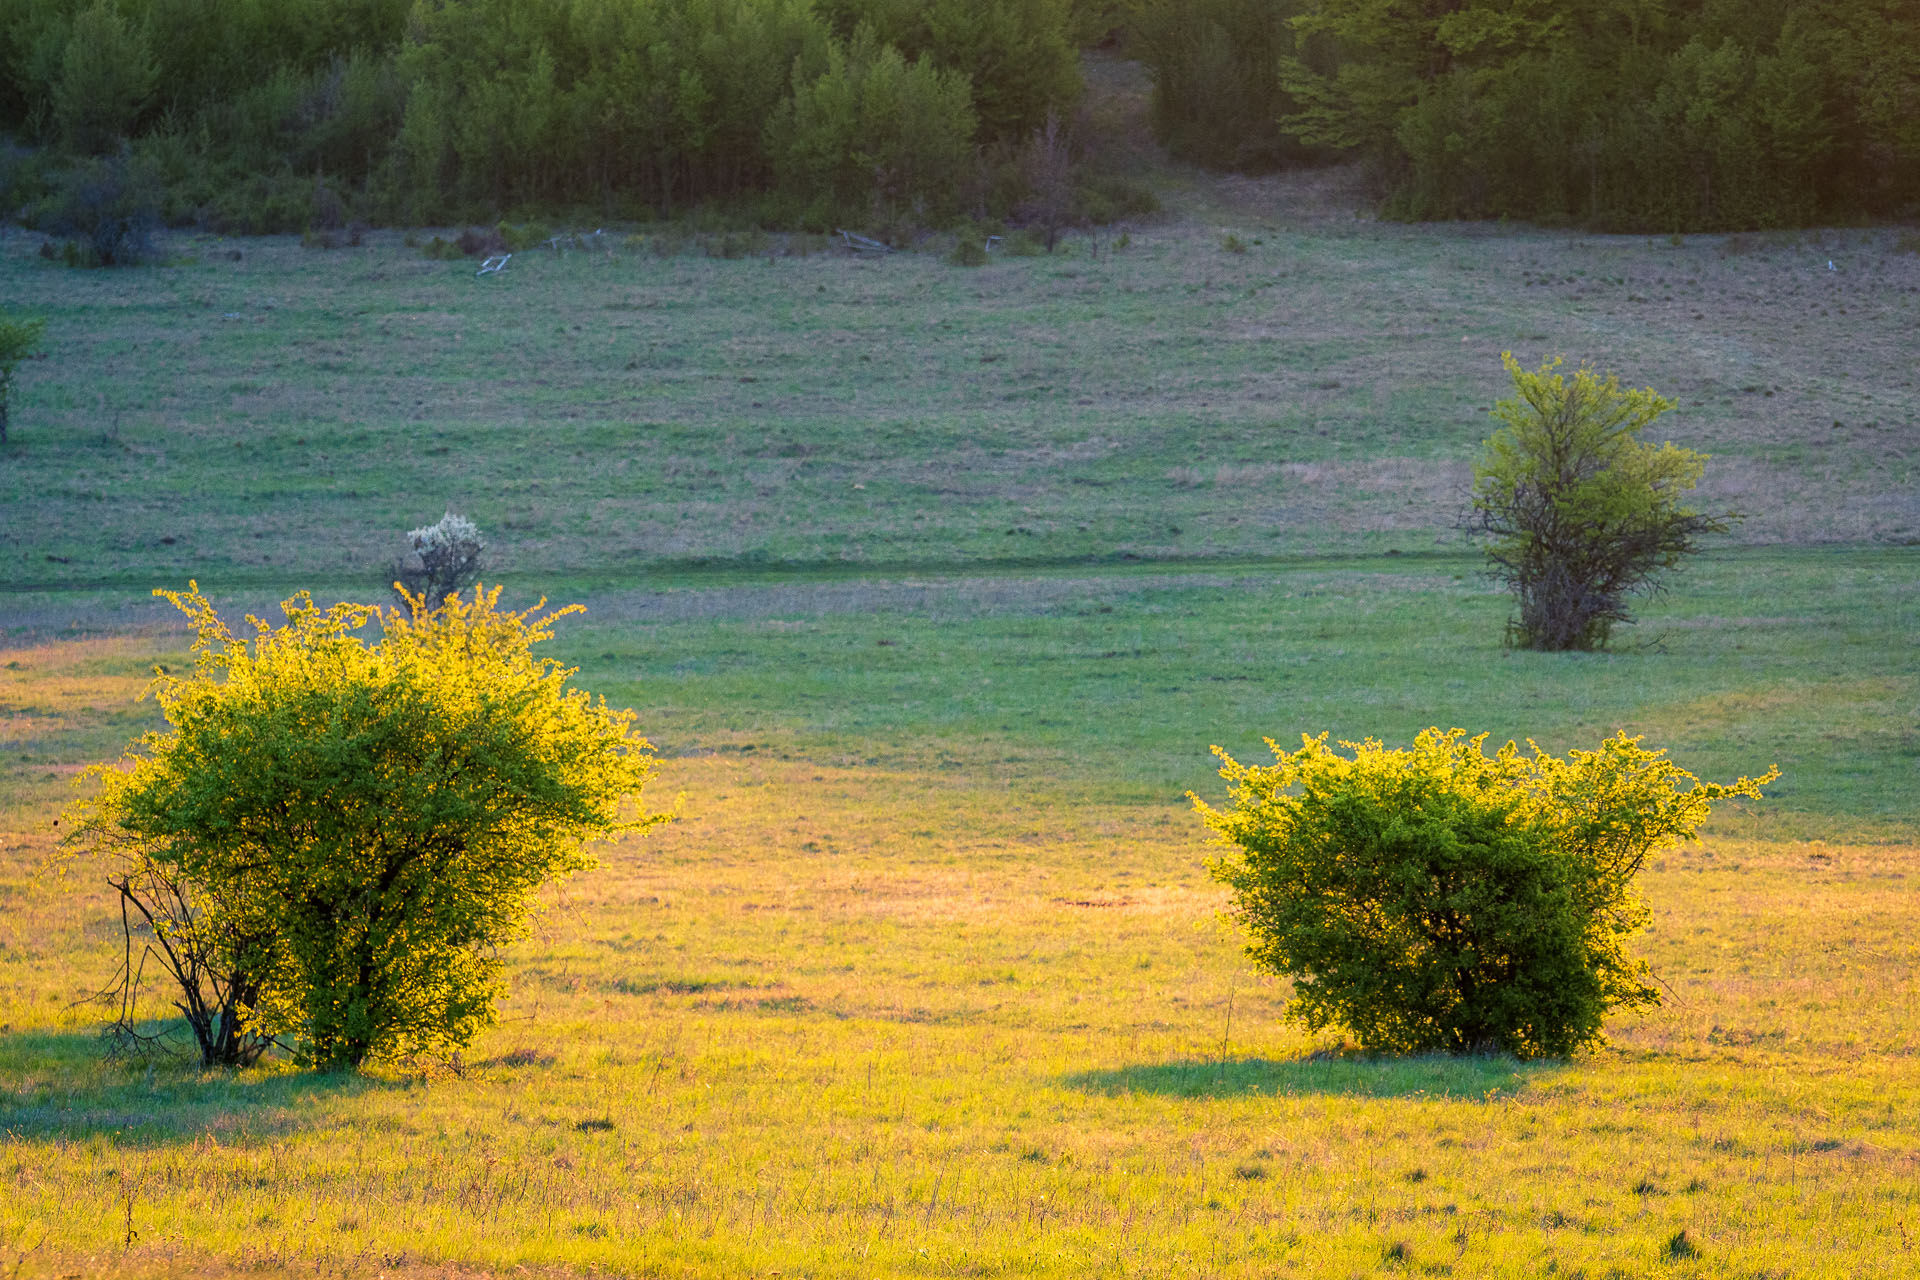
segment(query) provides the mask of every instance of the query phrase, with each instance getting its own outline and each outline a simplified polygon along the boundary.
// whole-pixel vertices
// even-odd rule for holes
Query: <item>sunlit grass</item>
[[[656,801],[685,792],[684,818],[661,834],[603,849],[604,866],[568,884],[512,959],[502,1024],[451,1068],[320,1078],[277,1067],[232,1078],[103,1062],[95,1006],[73,1006],[110,966],[115,925],[94,883],[33,876],[73,764],[110,756],[152,711],[134,702],[149,662],[181,660],[178,632],[39,643],[0,654],[12,773],[0,898],[0,1233],[34,1275],[75,1270],[548,1268],[662,1275],[1087,1275],[1619,1274],[1848,1276],[1897,1260],[1916,1209],[1920,949],[1909,928],[1919,854],[1910,822],[1915,557],[1892,551],[1716,556],[1646,616],[1660,649],[1557,660],[1499,649],[1503,605],[1462,562],[1390,560],[1189,575],[1152,572],[786,582],[688,578],[638,593],[579,584],[591,612],[556,642],[589,686],[634,705],[669,755]],[[1711,777],[1781,763],[1781,798],[1717,817],[1704,846],[1666,854],[1643,878],[1655,921],[1639,944],[1670,991],[1665,1009],[1612,1023],[1612,1047],[1569,1063],[1364,1058],[1283,1025],[1284,986],[1245,967],[1182,790],[1210,788],[1209,741],[1254,756],[1261,732],[1407,735],[1432,722],[1535,735],[1556,751],[1625,726]],[[1682,1229],[1699,1257],[1661,1260]],[[81,616],[116,617],[111,601],[80,601]]]
[[[0,232],[0,297],[49,321],[49,357],[22,370],[0,502],[0,1274],[768,1275],[1853,1277],[1910,1271],[1920,1223],[1920,948],[1911,929],[1920,856],[1920,517],[1909,443],[1920,415],[1910,375],[1920,261],[1882,232],[1808,233],[1748,252],[1537,230],[1391,226],[1288,203],[1283,179],[1204,185],[1188,176],[1189,218],[1132,228],[1129,247],[949,268],[937,254],[762,259],[524,254],[486,281],[376,233],[364,249],[308,254],[290,240],[173,239],[166,268],[76,273],[35,258],[37,237]],[[145,592],[197,577],[231,617],[294,592],[369,600],[383,591],[402,533],[452,508],[480,522],[512,603],[584,601],[553,646],[591,690],[634,708],[666,759],[655,803],[685,792],[683,819],[568,884],[509,960],[501,1023],[460,1061],[323,1078],[278,1064],[233,1076],[105,1061],[97,1035],[119,926],[96,870],[43,873],[73,776],[156,723],[149,668],[187,660],[179,619]],[[1627,729],[1711,779],[1783,768],[1765,803],[1724,807],[1699,847],[1666,853],[1643,876],[1654,922],[1637,944],[1669,992],[1664,1009],[1611,1023],[1612,1047],[1565,1063],[1365,1057],[1282,1024],[1286,987],[1244,964],[1184,792],[1218,796],[1211,744],[1250,761],[1304,731],[1404,743],[1429,724],[1535,739],[1557,754]],[[1505,347],[1530,362],[1559,351],[1680,399],[1661,433],[1711,454],[1704,498],[1751,514],[1603,655],[1504,651],[1506,612],[1455,529]]]
[[[86,1012],[63,1013],[64,976],[43,966],[10,1008],[47,1010],[5,1037],[7,1230],[51,1234],[59,1255],[113,1256],[124,1242],[123,1194],[134,1194],[135,1262],[190,1256],[566,1265],[677,1273],[1170,1273],[1343,1275],[1374,1270],[1394,1246],[1468,1274],[1537,1274],[1543,1267],[1644,1270],[1679,1228],[1702,1246],[1701,1273],[1848,1274],[1915,1209],[1915,946],[1906,931],[1915,849],[1823,846],[1820,859],[1772,844],[1722,840],[1650,873],[1651,953],[1674,994],[1668,1010],[1616,1026],[1614,1048],[1569,1064],[1354,1058],[1277,1025],[1281,989],[1238,964],[1187,822],[1167,812],[1034,804],[1024,791],[873,769],[709,757],[672,762],[666,781],[698,798],[666,837],[623,845],[567,892],[538,937],[518,949],[505,1022],[469,1055],[465,1076],[328,1078],[265,1072],[230,1080],[101,1065]]]

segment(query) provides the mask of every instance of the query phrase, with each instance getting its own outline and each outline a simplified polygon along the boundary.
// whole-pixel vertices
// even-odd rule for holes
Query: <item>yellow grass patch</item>
[[[41,1246],[46,1275],[86,1256],[156,1271],[242,1257],[267,1268],[601,1267],[651,1274],[1165,1274],[1342,1276],[1372,1270],[1398,1244],[1420,1265],[1490,1275],[1648,1270],[1675,1229],[1702,1243],[1704,1274],[1786,1267],[1794,1275],[1841,1274],[1914,1209],[1917,950],[1907,926],[1920,849],[1724,840],[1668,856],[1644,881],[1656,918],[1645,948],[1674,993],[1667,1009],[1614,1026],[1614,1047],[1571,1064],[1360,1060],[1281,1025],[1284,985],[1245,969],[1203,869],[1199,827],[1179,807],[1078,804],[1033,779],[1006,781],[721,754],[666,761],[661,793],[687,792],[683,820],[661,833],[604,848],[602,866],[568,885],[515,956],[502,1021],[457,1069],[429,1064],[357,1081],[265,1072],[233,1080],[102,1066],[88,1040],[99,1014],[68,1007],[111,963],[105,899],[84,878],[53,885],[21,874],[41,840],[9,837],[0,1109],[0,1232]]]

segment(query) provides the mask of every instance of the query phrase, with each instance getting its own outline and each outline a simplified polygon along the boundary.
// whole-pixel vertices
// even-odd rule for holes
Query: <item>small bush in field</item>
[[[408,532],[409,552],[396,567],[397,584],[403,602],[412,596],[425,600],[429,608],[437,607],[441,602],[473,585],[483,570],[486,545],[476,525],[464,517],[449,512],[437,523]]]
[[[1703,473],[1706,456],[1668,443],[1656,446],[1638,439],[1643,430],[1675,405],[1650,389],[1631,391],[1582,367],[1570,381],[1554,372],[1558,358],[1529,373],[1507,352],[1502,359],[1517,394],[1496,404],[1492,412],[1505,425],[1489,439],[1476,469],[1470,529],[1483,536],[1492,575],[1514,591],[1519,614],[1509,625],[1509,640],[1527,648],[1551,651],[1603,649],[1615,624],[1631,621],[1627,598],[1659,590],[1659,576],[1699,549],[1703,536],[1727,531],[1740,516],[1735,511],[1707,515],[1684,504]]]
[[[46,221],[55,232],[70,239],[64,256],[71,266],[106,267],[140,265],[154,256],[153,236],[160,224],[158,181],[147,168],[122,156],[79,163],[66,175]]]
[[[1194,799],[1202,818],[1234,852],[1209,867],[1233,892],[1233,914],[1253,937],[1246,951],[1261,967],[1293,980],[1290,1017],[1313,1031],[1341,1027],[1369,1048],[1402,1053],[1506,1051],[1521,1057],[1564,1056],[1598,1041],[1608,1011],[1658,1004],[1645,964],[1628,955],[1623,944],[1647,919],[1632,882],[1648,855],[1693,837],[1717,799],[1758,795],[1778,771],[1721,785],[1701,781],[1624,733],[1564,759],[1509,743],[1491,757],[1461,730],[1428,729],[1406,750],[1389,750],[1377,741],[1344,744],[1350,757],[1309,736],[1293,754],[1274,746],[1274,766],[1245,766],[1218,750],[1234,804],[1222,811]]]
[[[976,234],[964,233],[957,240],[946,260],[949,264],[964,267],[985,266],[990,259],[984,243]]]

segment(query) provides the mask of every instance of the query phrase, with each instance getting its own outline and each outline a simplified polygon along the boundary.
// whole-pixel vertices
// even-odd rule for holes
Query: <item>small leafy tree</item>
[[[1647,919],[1632,882],[1648,855],[1694,836],[1716,799],[1753,796],[1779,773],[1723,784],[1704,783],[1624,733],[1563,760],[1533,748],[1526,756],[1511,741],[1491,757],[1461,730],[1428,729],[1406,750],[1389,750],[1376,740],[1344,744],[1351,757],[1329,748],[1324,733],[1287,754],[1269,740],[1277,761],[1272,767],[1243,766],[1217,748],[1234,805],[1223,812],[1194,799],[1205,823],[1236,853],[1209,864],[1214,876],[1233,890],[1233,913],[1253,938],[1246,951],[1259,965],[1294,982],[1289,1016],[1312,1030],[1343,1027],[1368,1048],[1397,1052],[1505,1050],[1521,1057],[1564,1056],[1599,1040],[1607,1011],[1658,1004],[1645,964],[1627,954],[1624,941]]]
[[[1706,456],[1668,443],[1656,446],[1641,442],[1638,434],[1675,404],[1651,390],[1623,390],[1613,376],[1603,380],[1583,367],[1570,383],[1556,372],[1558,357],[1529,374],[1508,352],[1502,358],[1518,396],[1496,403],[1492,413],[1506,425],[1491,437],[1476,468],[1470,527],[1484,537],[1492,574],[1515,592],[1519,613],[1509,626],[1509,639],[1522,647],[1553,651],[1603,648],[1615,623],[1631,622],[1627,598],[1659,590],[1657,575],[1699,549],[1701,537],[1729,529],[1739,513],[1702,514],[1682,502],[1703,474]]]
[[[36,353],[45,327],[45,321],[39,318],[14,320],[0,316],[0,446],[7,441],[14,376],[20,362]]]
[[[346,603],[323,611],[304,593],[284,603],[282,627],[251,618],[252,636],[233,635],[196,588],[165,595],[192,618],[197,634],[193,674],[160,677],[154,686],[170,731],[147,735],[122,766],[95,768],[100,791],[78,807],[67,846],[106,855],[115,888],[150,929],[208,1063],[241,1061],[269,1039],[289,1046],[299,1061],[330,1068],[460,1048],[493,1019],[502,945],[523,932],[537,892],[547,882],[593,865],[581,841],[662,821],[631,806],[655,767],[648,742],[632,733],[631,717],[566,686],[572,672],[531,652],[568,612],[500,611],[497,590],[448,599],[436,610],[414,596],[407,612]],[[355,634],[370,622],[385,629],[377,644]],[[223,1027],[238,1028],[238,1044],[218,1038]]]
[[[448,511],[438,523],[408,532],[409,552],[395,569],[399,580],[394,584],[403,604],[411,597],[422,597],[431,608],[475,585],[482,571],[486,544],[474,522]]]

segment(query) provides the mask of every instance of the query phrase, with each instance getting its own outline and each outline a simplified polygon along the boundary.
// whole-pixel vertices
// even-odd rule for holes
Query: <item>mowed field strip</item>
[[[169,240],[180,265],[132,272],[75,272],[33,257],[41,238],[15,230],[0,238],[8,306],[47,317],[49,357],[22,370],[18,432],[0,487],[10,512],[0,586],[140,585],[192,571],[213,582],[379,581],[396,535],[450,504],[496,536],[502,572],[616,576],[693,562],[916,566],[1448,546],[1491,400],[1508,391],[1498,353],[1512,348],[1528,367],[1561,352],[1681,401],[1659,430],[1714,455],[1705,495],[1751,512],[1741,539],[1766,543],[1912,541],[1920,537],[1912,447],[1919,429],[1911,335],[1920,327],[1920,259],[1888,232],[1666,242],[1490,228],[1401,227],[1342,218],[1290,219],[1278,193],[1267,223],[1235,228],[1246,253],[1224,251],[1225,230],[1190,221],[1135,233],[1129,246],[954,269],[932,254],[719,260],[648,252],[520,254],[502,274],[475,279],[471,263],[430,261],[383,233],[366,248],[308,252],[292,241]]]
[[[713,259],[620,242],[614,255],[528,253],[485,280],[377,234],[366,248],[313,253],[288,240],[168,239],[173,265],[117,273],[56,269],[20,231],[0,235],[0,297],[49,321],[47,358],[23,370],[0,499],[0,1266],[25,1273],[1264,1276],[1849,1276],[1913,1271],[1920,1226],[1920,659],[1920,406],[1911,335],[1920,328],[1920,261],[1882,231],[1660,241],[1484,227],[1390,227],[1301,199],[1287,182],[1228,182],[1172,199],[1175,215],[1100,245],[962,270],[931,254]],[[377,598],[404,532],[451,509],[480,523],[512,603],[585,602],[552,645],[588,689],[633,708],[665,759],[653,804],[684,797],[676,824],[600,849],[601,867],[564,885],[511,960],[501,1022],[461,1062],[322,1077],[276,1066],[231,1077],[104,1062],[97,1038],[119,924],[97,873],[43,874],[72,777],[158,721],[142,691],[153,665],[185,662],[186,635],[147,590],[195,578],[234,618],[308,586],[324,598]],[[1610,1023],[1611,1047],[1566,1063],[1365,1058],[1280,1023],[1286,987],[1245,965],[1185,792],[1218,798],[1208,747],[1248,760],[1304,731],[1403,742],[1431,723],[1579,748],[1625,728],[1714,779],[1782,766],[1767,802],[1725,806],[1700,844],[1655,861],[1642,881],[1655,920],[1638,944],[1670,992],[1664,1009]],[[1605,655],[1503,651],[1506,608],[1456,528],[1505,348],[1530,365],[1561,351],[1682,401],[1655,433],[1709,453],[1705,501],[1750,513]]]

